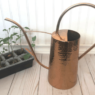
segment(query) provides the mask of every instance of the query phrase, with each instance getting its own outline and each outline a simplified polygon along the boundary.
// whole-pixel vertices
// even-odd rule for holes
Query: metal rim
[[[66,41],[66,42],[62,40],[57,40],[57,39],[55,39],[53,36],[52,37],[54,39],[58,41],[65,42],[66,43],[66,42],[72,42],[77,40],[80,39],[80,34],[77,32],[73,30],[71,30],[72,31],[76,33],[79,35],[79,38],[77,38],[76,40],[72,40],[72,41]],[[53,32],[52,34],[55,32],[56,33],[56,31]],[[70,29],[69,29],[70,30]]]

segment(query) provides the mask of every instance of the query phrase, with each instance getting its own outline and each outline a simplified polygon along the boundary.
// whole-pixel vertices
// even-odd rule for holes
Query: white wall
[[[2,31],[4,28],[8,28],[13,24],[11,23],[3,20],[7,17],[10,18],[16,21],[24,27],[25,26],[31,27],[30,28],[31,30],[44,31],[52,33],[56,28],[57,21],[62,12],[71,5],[74,4],[82,2],[87,2],[95,4],[95,0],[0,0],[0,37],[4,37],[8,34]],[[77,31],[81,34],[81,45],[89,45],[95,42],[95,9],[90,7],[84,6],[79,6],[81,7],[77,7],[69,11],[63,18],[61,22],[60,29],[71,29]],[[50,45],[50,38],[52,38],[48,35],[46,34],[34,33],[30,35],[29,36],[31,40],[31,36],[36,35],[37,37],[36,44]],[[22,39],[24,45],[26,42],[24,38]],[[17,31],[19,30],[15,30],[15,32]],[[14,30],[10,31],[13,32],[13,31]]]

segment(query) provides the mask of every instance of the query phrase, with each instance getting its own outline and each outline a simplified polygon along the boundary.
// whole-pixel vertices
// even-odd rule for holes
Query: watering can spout
[[[47,69],[48,69],[50,68],[44,65],[38,60],[34,51],[29,40],[27,35],[26,34],[25,30],[23,29],[21,25],[18,24],[18,23],[11,19],[7,18],[4,19],[8,21],[9,21],[17,25],[22,31],[26,39],[29,46],[31,50],[31,52],[27,49],[25,49],[29,52],[31,53],[29,54],[32,54],[37,62],[42,66]]]

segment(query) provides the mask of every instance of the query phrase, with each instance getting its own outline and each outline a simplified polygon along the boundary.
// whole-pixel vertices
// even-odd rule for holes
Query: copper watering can
[[[51,47],[50,54],[49,67],[44,66],[37,58],[36,55],[33,50],[29,40],[26,34],[24,29],[16,22],[8,18],[4,19],[11,22],[15,24],[21,29],[24,34],[29,46],[31,50],[31,53],[27,48],[26,50],[32,54],[37,62],[42,66],[47,69],[49,69],[49,73],[48,78],[49,83],[54,87],[60,89],[68,89],[72,87],[76,84],[77,80],[77,74],[78,64],[78,60],[80,59],[92,49],[95,45],[95,44],[91,46],[88,50],[79,57],[78,58],[79,52],[79,46],[80,38],[80,34],[72,30],[59,30],[59,28],[60,22],[62,18],[65,14],[66,12],[75,7],[84,5],[89,6],[95,8],[95,5],[88,3],[80,3],[73,5],[65,10],[61,15],[59,18],[57,25],[56,31],[51,34]],[[45,31],[44,33],[46,33]]]

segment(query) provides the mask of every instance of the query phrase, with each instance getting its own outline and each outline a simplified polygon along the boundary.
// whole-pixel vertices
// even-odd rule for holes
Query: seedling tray
[[[7,58],[6,59],[6,55],[10,54],[8,53],[4,53],[6,54],[0,55],[0,56],[2,60],[0,64],[1,64],[0,71],[0,79],[7,76],[17,72],[23,70],[27,68],[32,67],[34,58],[31,54],[30,57],[30,58],[25,60],[24,61],[23,56],[28,53],[30,52],[28,52],[24,49],[22,50],[24,50],[23,54],[18,54],[18,53],[20,49],[16,50],[15,50],[13,54],[14,55],[14,59],[18,61],[18,62],[12,64],[13,57]]]

